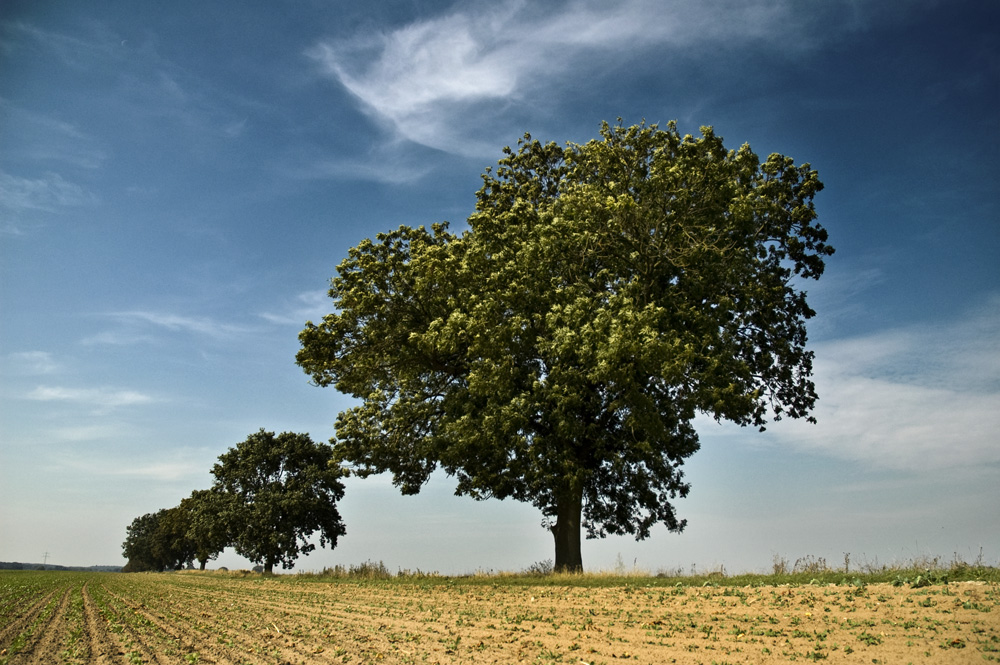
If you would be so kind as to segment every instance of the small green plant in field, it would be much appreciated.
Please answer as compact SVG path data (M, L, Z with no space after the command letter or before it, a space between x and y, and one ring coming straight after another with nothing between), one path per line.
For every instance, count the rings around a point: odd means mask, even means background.
M855 577L849 582L850 586L860 590L864 590L867 585L865 581L859 577Z
M451 639L442 639L442 641L445 645L446 648L445 653L450 655L457 654L461 640L461 636L456 636Z

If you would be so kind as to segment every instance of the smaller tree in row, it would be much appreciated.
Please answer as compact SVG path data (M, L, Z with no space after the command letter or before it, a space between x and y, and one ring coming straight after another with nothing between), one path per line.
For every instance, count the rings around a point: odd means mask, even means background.
M152 570L163 570L169 567L174 567L177 561L166 558L162 544L164 540L161 536L160 524L167 510L165 509L154 513L148 513L135 518L127 528L126 539L122 546L123 550L123 556L129 561L124 568L124 572L140 572Z
M202 569L226 547L232 546L238 553L272 573L275 565L290 569L299 555L313 551L316 547L309 539L318 531L320 545L333 547L346 531L335 503L344 497L343 473L334 460L331 446L314 442L308 435L286 432L276 435L262 429L221 456L211 471L216 480L210 490L196 490L178 506L137 517L128 528L122 554L129 560L125 572L159 571L190 566L196 558Z
M313 442L307 434L283 433L277 436L262 429L220 457L212 472L215 478L213 490L223 498L217 518L227 527L228 541L240 555L263 566L266 573L271 573L276 563L287 569L292 568L297 557L316 549L308 539L318 531L321 546L335 547L338 539L346 531L335 503L344 497L343 472L334 459L330 445Z
M222 503L220 494L211 490L197 490L175 507L136 517L127 529L127 536L123 546L123 555L128 561L124 572L159 571L192 567L194 560L199 561L201 569L205 568L207 561L215 558L228 544L225 526L218 518Z
M220 518L224 498L216 489L195 490L190 497L182 500L180 506L189 517L185 536L191 544L194 558L199 562L201 571L206 568L207 561L215 559L230 543L226 525Z

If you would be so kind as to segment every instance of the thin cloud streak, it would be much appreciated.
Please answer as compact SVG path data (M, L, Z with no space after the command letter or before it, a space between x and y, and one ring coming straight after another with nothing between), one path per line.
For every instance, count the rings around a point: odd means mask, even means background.
M104 409L109 409L153 403L155 399L150 396L136 391L126 390L115 390L104 388L70 388L58 386L39 386L25 396L30 400L47 402L52 401L77 403Z
M55 31L46 30L22 21L17 21L5 25L11 34L20 36L41 46L44 50L55 54L66 66L79 70L89 69L98 64L120 58L117 37L105 33L97 27L98 37L91 35L87 38L82 38ZM95 29L95 24L91 24L91 28Z
M250 113L266 108L265 104L234 95L210 83L161 53L154 36L148 35L135 43L100 22L89 22L79 36L43 29L26 22L16 22L5 25L11 37L10 49L32 48L53 55L69 68L85 72L108 68L116 73L115 94L108 99L108 112L115 114L127 123L160 123L159 130L169 127L207 139L233 140L242 136ZM96 167L107 157L102 151L89 158ZM73 130L72 126L62 125L61 130Z
M210 318L186 316L159 312L139 310L113 313L109 315L125 323L138 324L147 324L173 332L180 332L191 333L218 339L225 339L230 337L252 333L254 329L250 327L219 322ZM95 337L91 342L100 342L103 338Z
M60 119L59 115L29 111L9 102L0 96L0 112L7 116L10 123L22 127L17 136L6 141L6 156L23 155L32 162L53 163L91 171L102 167L108 159L108 154L97 139L80 130L76 124Z
M284 312L278 313L267 312L261 313L260 317L274 324L286 326L291 325L302 327L306 321L321 321L324 316L329 313L330 307L328 290L311 290L299 294L295 297L295 302L288 305Z
M394 159L372 156L360 159L328 157L314 161L305 165L285 169L283 173L286 177L304 180L335 180L375 182L390 185L404 185L417 182L431 172L431 168L421 164L410 164L401 159L405 156L401 154Z
M133 426L120 422L109 422L103 417L100 422L89 424L77 423L63 427L58 427L44 431L44 439L48 442L77 444L84 443L91 444L99 442L130 440L138 439L142 431Z
M27 351L25 352L18 352L9 354L8 357L13 373L24 375L43 375L52 374L60 370L61 366L54 358L52 353L43 351Z
M49 212L57 212L69 208L96 204L99 200L96 195L82 187L65 179L57 173L49 172L38 178L24 178L0 171L0 208L5 208L17 215L33 210Z
M63 456L57 464L61 469L84 475L90 478L115 478L144 480L154 482L173 482L187 478L197 478L205 474L204 456L202 452L191 449L183 449L176 451L172 451L159 459L111 459L103 458L97 463L91 459L74 456Z

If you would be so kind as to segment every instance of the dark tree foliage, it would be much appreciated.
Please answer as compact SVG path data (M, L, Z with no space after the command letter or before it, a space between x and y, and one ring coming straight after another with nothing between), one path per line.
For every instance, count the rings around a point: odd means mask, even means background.
M127 529L127 537L123 545L123 554L129 561L124 568L124 572L158 571L190 567L195 559L199 560L202 570L208 560L216 557L228 544L228 530L221 514L222 497L218 493L207 490L195 491L178 506L137 517Z
M191 527L191 515L184 505L160 511L161 516L156 540L162 556L165 560L170 562L167 568L178 569L191 566L196 553L196 546L189 536L189 531Z
M170 569L179 569L190 564L194 556L193 546L186 536L188 522L185 513L177 508L162 510L135 518L127 530L127 537L123 545L123 555L128 561L123 571L128 572L159 571Z
M319 532L320 545L334 547L345 530L335 503L344 497L343 474L338 464L331 464L333 453L330 446L313 442L308 435L286 432L276 435L262 429L219 457L219 462L213 467L216 516L226 525L227 539L240 555L264 566L264 571L271 574L276 563L289 570L299 555L313 551L316 546L307 540L314 532Z
M225 497L221 493L211 490L195 490L191 496L181 501L180 508L186 513L188 520L188 527L185 537L191 544L194 558L199 562L201 571L205 569L208 561L214 559L230 544L228 526L223 517Z
M524 500L540 508L555 538L556 570L582 570L580 535L630 534L642 540L658 522L674 532L685 528L672 503L690 491L680 467L700 446L692 421L698 412L762 429L769 419L810 417L817 396L811 379L813 354L806 349L806 321L813 315L800 284L823 273L825 257L833 253L811 201L822 186L815 170L776 153L761 161L747 145L729 151L709 127L698 138L680 135L672 122L664 131L655 126L603 126L600 140L565 147L524 138L516 151L508 148L496 171L487 170L467 232L455 236L441 223L431 229L403 227L359 244L339 266L330 291L334 312L301 331L297 362L319 386L332 385L361 402L337 416L335 453L361 476L388 471L404 493L417 493L437 466L458 479L458 494Z
M163 570L165 566L154 553L154 542L158 528L159 518L159 513L149 513L135 518L127 528L127 536L122 545L123 555L128 561L123 572L142 572L152 570Z

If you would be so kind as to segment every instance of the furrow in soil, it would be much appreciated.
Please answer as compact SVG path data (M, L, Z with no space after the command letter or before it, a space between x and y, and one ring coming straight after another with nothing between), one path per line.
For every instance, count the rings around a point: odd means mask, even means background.
M39 663L58 662L64 639L68 632L66 616L72 588L67 588L63 593L55 608L49 613L48 617L37 624L32 629L32 634L22 649L8 660L8 665L28 665Z

